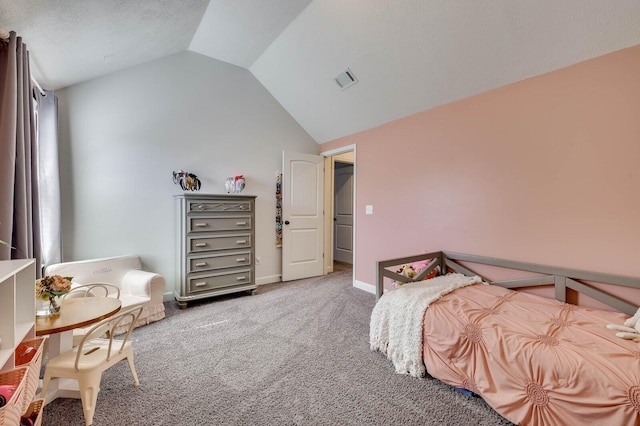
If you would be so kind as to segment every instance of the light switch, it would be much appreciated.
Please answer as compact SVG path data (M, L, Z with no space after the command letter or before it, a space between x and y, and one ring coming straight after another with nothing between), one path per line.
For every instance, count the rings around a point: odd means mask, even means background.
M366 205L365 212L365 214L370 215L374 214L373 213L373 205Z

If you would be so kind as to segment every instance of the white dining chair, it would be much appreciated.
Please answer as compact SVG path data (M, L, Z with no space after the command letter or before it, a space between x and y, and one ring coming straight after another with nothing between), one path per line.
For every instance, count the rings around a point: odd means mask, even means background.
M69 292L62 296L61 303L68 299L84 297L112 297L120 299L120 289L118 286L104 282L95 282L93 283L73 286ZM75 328L73 331L73 347L77 346L87 332L89 328Z
M102 374L106 370L120 361L127 360L134 380L134 386L139 386L139 381L134 365L132 346L129 338L135 323L142 311L142 307L138 306L118 313L93 325L81 340L78 346L53 358L46 363L41 395L46 395L51 379L64 378L77 380L81 398L86 426L92 425L93 421ZM114 339L113 330L123 322L131 319L126 333L123 338ZM101 338L107 334L108 338Z
M111 297L120 298L120 289L118 286L104 282L95 282L86 284L74 286L72 288L69 292L62 296L62 303L66 299L70 298L85 297L94 297L98 296L105 297Z

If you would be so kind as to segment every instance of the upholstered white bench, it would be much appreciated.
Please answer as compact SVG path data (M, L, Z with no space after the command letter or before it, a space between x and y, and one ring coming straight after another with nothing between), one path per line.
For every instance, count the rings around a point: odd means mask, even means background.
M120 298L123 309L137 305L143 305L143 310L135 326L142 326L163 319L165 315L163 301L163 295L166 285L165 279L162 275L141 270L141 260L139 256L133 255L67 262L49 265L45 270L45 275L58 275L66 277L72 277L72 286L102 282L112 284L120 288ZM126 323L119 328L126 331Z

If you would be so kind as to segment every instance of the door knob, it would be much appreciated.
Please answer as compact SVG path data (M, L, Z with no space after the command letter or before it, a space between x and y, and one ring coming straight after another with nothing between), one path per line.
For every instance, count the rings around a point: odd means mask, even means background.
M285 225L289 225L290 223L287 219L284 223Z

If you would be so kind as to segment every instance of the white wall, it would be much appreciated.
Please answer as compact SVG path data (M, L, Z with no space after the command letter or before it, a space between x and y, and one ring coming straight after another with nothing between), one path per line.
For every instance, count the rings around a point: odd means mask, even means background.
M281 151L286 150L318 154L318 146L247 70L191 52L183 52L56 92L59 98L60 144L64 261L127 254L141 254L144 268L163 274L167 280L167 292L173 292L175 277L174 222L174 195L182 192L172 181L172 171L182 169L196 174L202 181L201 193L224 193L224 181L227 176L244 174L246 178L245 194L256 195L256 256L262 259L255 269L258 284L278 281L281 268L280 249L275 247L274 219L275 207L275 177L281 166Z
M544 2L500 0L485 1L465 0L452 1L416 0L313 0L251 66L250 70L316 141L323 143L380 125L402 117L480 93L610 52L639 44L640 1L569 0ZM346 90L341 90L334 80L348 66L360 82Z

